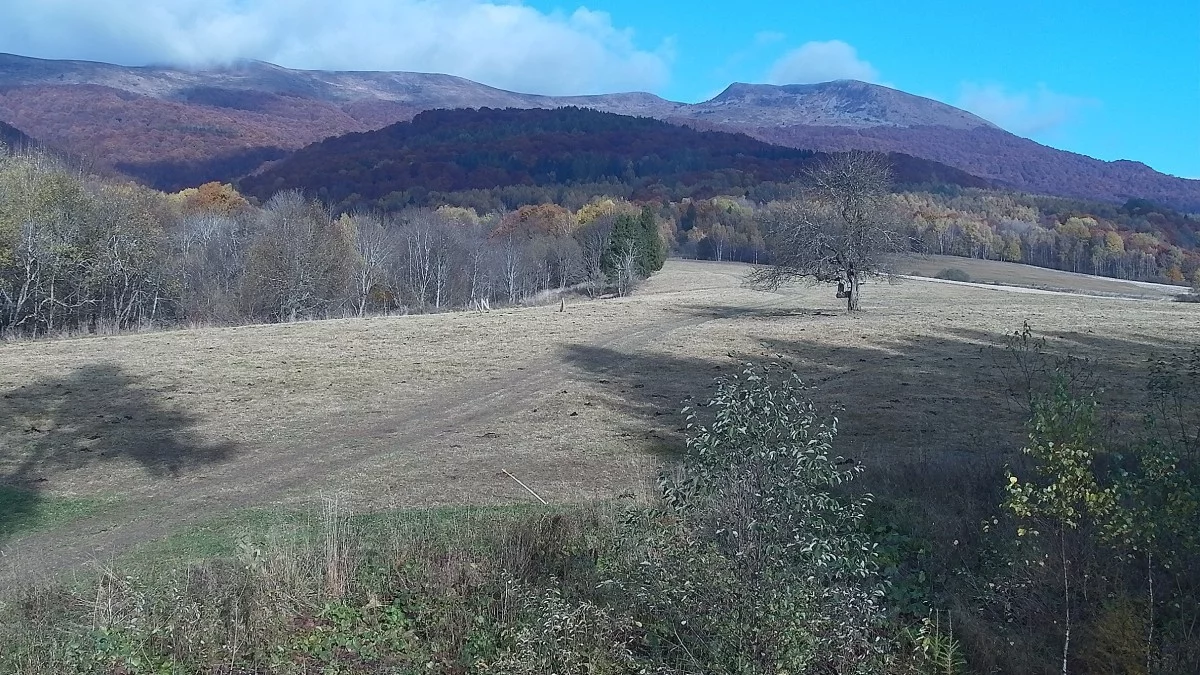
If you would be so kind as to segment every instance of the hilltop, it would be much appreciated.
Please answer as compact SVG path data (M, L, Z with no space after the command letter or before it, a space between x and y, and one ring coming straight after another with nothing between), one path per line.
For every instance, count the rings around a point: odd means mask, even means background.
M636 198L709 196L749 190L763 183L786 183L821 159L824 154L771 145L740 134L700 131L647 118L638 118L580 108L483 110L439 110L420 113L410 122L401 122L377 131L349 134L312 144L239 183L243 190L263 200L281 190L297 189L344 209L367 205L392 209L444 200L449 192L524 186L532 195L537 187L552 190L539 198L554 202L554 191L564 187L603 184L606 192L616 191ZM895 155L892 160L896 181L902 184L946 184L982 188L988 183L959 170L914 157Z
M897 152L939 162L1014 189L1060 196L1118 202L1144 197L1181 210L1200 210L1200 181L1169 177L1135 161L1106 162L1048 147L1009 133L976 116L943 103L882 86L853 81L781 86L735 84L711 100L695 104L672 102L647 93L554 97L510 92L449 75L397 72L342 72L293 70L253 60L207 69L120 66L80 61L51 61L0 54L0 119L57 148L121 171L160 189L175 189L208 181L236 178L307 145L332 136L376 130L433 109L582 107L625 115L649 117L703 129L744 133L763 142L816 151L839 151L853 148Z

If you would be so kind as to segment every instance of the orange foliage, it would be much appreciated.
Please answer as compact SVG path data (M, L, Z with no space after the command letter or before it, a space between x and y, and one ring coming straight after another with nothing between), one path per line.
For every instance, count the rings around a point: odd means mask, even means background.
M231 215L249 207L249 203L232 185L215 182L209 182L198 187L186 189L177 194L182 198L185 209L195 211L213 212Z
M512 234L530 237L538 235L565 236L571 233L575 220L569 209L553 204L526 205L506 215L491 236L499 237Z

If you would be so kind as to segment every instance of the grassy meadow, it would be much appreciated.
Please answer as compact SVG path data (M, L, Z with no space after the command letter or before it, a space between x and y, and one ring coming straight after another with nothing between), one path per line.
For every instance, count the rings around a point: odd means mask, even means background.
M863 469L852 490L875 495L866 521L888 534L897 568L927 570L919 582L902 569L897 579L923 602L949 611L973 672L1042 668L1043 644L1016 651L1000 641L1027 633L990 630L964 593L963 570L978 570L995 544L987 524L1003 500L1004 467L1020 463L1026 418L1003 341L1027 322L1052 352L1094 360L1097 395L1111 438L1133 433L1143 406L1149 357L1193 348L1200 333L1200 306L1166 301L1155 289L1128 283L995 263L969 272L975 281L1059 290L1041 295L913 279L864 285L862 313L847 315L828 287L798 286L768 293L743 286L743 265L672 260L632 297L496 310L0 343L0 584L9 589L0 636L32 647L2 665L16 672L53 672L53 662L87 672L527 672L600 663L595 672L619 672L641 656L602 650L604 642L632 645L637 629L605 606L603 560L619 571L649 553L621 541L630 506L656 503L655 475L682 455L687 434L685 408L711 397L716 379L751 363L779 363L805 381L818 408L839 410L836 452ZM534 642L554 638L600 650L542 661L518 658ZM558 633L526 631L530 617L556 624ZM897 672L919 672L908 656L890 661ZM166 631L144 640L130 620ZM67 660L38 661L48 644ZM664 662L684 658L656 643ZM555 589L532 599L517 588ZM166 628L187 624L187 636Z

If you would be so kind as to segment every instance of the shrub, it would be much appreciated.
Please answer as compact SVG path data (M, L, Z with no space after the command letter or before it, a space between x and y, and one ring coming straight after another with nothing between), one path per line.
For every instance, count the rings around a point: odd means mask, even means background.
M958 268L949 268L939 271L934 277L938 279L949 280L959 282L970 282L971 278L969 274Z
M1144 428L1124 443L1101 423L1100 408L1087 375L1094 362L1050 357L1042 349L1045 341L1032 339L1028 325L1007 343L1015 359L1014 380L1028 383L1031 419L1025 462L1008 473L1005 506L1013 518L1017 539L1011 577L994 586L1020 589L1023 599L1013 602L1011 621L1028 624L1053 622L1064 672L1075 662L1137 665L1135 669L1113 665L1106 671L1091 667L1087 672L1194 672L1184 665L1196 659L1194 628L1200 620L1200 589L1195 570L1200 569L1200 539L1195 528L1200 516L1200 350L1152 358L1148 364Z
M852 495L841 489L861 472L862 466L834 454L837 418L819 413L798 377L780 369L747 367L739 374L720 381L715 396L704 406L712 411L709 423L702 424L696 411L689 412L687 449L681 466L660 479L666 509L656 520L669 523L634 574L644 603L660 611L685 613L679 622L691 624L686 633L661 636L713 672L876 672L892 657L883 629L882 586L874 546L862 527L869 495Z

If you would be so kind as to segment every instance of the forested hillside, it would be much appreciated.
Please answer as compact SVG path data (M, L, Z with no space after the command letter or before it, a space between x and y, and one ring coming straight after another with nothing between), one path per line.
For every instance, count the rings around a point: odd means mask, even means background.
M0 146L11 149L24 147L32 144L33 140L22 131L12 126L0 121Z
M821 152L841 152L853 149L905 154L937 162L1016 190L1121 203L1131 198L1145 198L1183 211L1200 211L1200 181L1165 175L1135 161L1105 161L1048 147L997 128L964 110L888 87L850 80L784 86L733 84L711 100L693 104L677 103L644 93L613 93L590 96L539 96L505 91L447 75L404 72L339 72L294 70L252 60L210 68L126 67L102 63L42 60L0 53L0 118L47 144L94 163L100 171L120 171L149 186L172 191L214 180L231 181L326 137L380 129L425 111L489 108L550 109L575 106L624 115L651 117L685 127L744 134L767 143Z
M577 108L549 110L436 110L374 132L348 134L308 146L240 184L244 191L261 199L280 190L299 189L340 208L377 207L386 210L464 200L462 196L450 197L450 193L489 189L499 198L467 204L477 209L515 208L524 204L561 200L566 187L635 199L676 200L686 196L743 195L762 186L789 182L824 156L820 153L770 145L739 134L697 131L647 118L630 117ZM988 183L956 169L908 156L892 155L896 181L907 184L940 183L979 187Z
M432 111L379 131L332 138L303 150L240 185L261 200L283 189L298 189L342 210L367 209L394 212L415 206L455 205L485 214L552 202L574 212L600 197L659 205L676 254L693 257L751 262L768 262L756 215L761 206L776 200L797 198L804 191L803 174L827 155L768 145L738 134L700 132L655 121L578 109L540 110L484 110ZM1200 220L1139 198L1122 205L1030 195L998 189L960 171L906 155L889 155L899 214L912 234L913 251L1020 262L1046 267L1133 279L1190 284L1200 268Z

